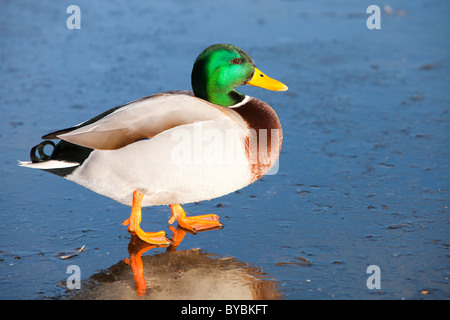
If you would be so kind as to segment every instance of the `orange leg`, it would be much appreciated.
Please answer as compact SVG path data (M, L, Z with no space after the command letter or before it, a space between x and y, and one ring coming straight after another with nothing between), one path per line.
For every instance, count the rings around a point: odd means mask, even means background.
M141 206L142 200L144 195L138 191L136 189L133 194L133 198L131 214L129 219L126 220L121 224L125 225L129 225L128 230L130 233L135 234L142 240L148 243L152 244L161 245L170 244L170 240L165 237L165 231L153 232L145 232L140 228L141 216Z
M172 212L172 216L169 221L169 224L173 224L176 219L179 225L179 226L183 228L191 231L195 233L196 232L204 230L223 227L222 223L218 222L219 218L217 215L213 214L195 216L191 217L187 217L183 209L178 203L174 205L170 205Z

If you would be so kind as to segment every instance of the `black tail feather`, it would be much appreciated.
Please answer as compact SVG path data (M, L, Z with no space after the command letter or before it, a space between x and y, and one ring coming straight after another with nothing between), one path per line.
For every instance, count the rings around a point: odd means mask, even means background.
M41 169L43 170L64 177L70 174L80 165L88 158L93 149L81 146L74 144L61 140L56 144L52 141L46 140L40 143L32 148L30 152L30 158L33 163L38 163L47 161L52 160L69 162L74 163L78 163L78 165L69 167L50 169ZM50 155L45 153L44 149L47 145L51 145L53 149Z

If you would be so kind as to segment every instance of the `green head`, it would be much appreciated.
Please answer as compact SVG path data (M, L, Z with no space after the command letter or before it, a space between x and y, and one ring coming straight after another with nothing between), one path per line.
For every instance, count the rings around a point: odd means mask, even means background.
M235 88L241 85L248 84L263 87L271 90L284 91L288 88L283 84L266 76L256 68L248 55L242 50L235 46L226 44L215 44L205 49L197 58L194 64L191 77L192 86L195 96L216 104L224 106L230 106L242 101L244 99L244 95L237 92Z

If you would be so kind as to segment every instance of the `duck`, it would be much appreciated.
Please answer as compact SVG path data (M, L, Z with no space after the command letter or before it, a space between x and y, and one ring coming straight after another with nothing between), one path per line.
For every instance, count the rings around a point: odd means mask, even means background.
M233 44L213 44L203 50L195 60L191 75L192 91L178 90L157 93L108 110L80 124L41 136L44 141L30 149L30 161L19 161L20 166L46 171L64 178L99 194L131 207L131 216L122 223L132 235L136 235L145 242L156 245L168 245L171 241L164 231L146 232L141 229L142 207L168 205L172 213L168 225L177 221L179 226L194 233L224 227L216 214L187 216L182 205L221 197L247 186L264 176L275 164L279 157L283 137L281 125L276 112L266 103L258 99L238 92L236 88L243 85L250 85L274 91L285 91L289 88L283 83L268 76L257 68L247 53Z

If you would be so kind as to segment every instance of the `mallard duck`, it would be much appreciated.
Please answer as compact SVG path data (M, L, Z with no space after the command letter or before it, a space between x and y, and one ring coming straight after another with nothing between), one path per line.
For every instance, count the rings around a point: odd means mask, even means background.
M162 245L171 243L164 232L145 232L140 228L142 206L169 205L172 212L170 225L176 220L181 227L196 232L222 226L216 214L187 217L181 204L213 199L231 193L252 183L267 173L278 159L282 141L281 125L275 111L267 104L260 100L237 92L234 88L246 84L276 91L285 91L289 88L282 83L267 76L256 67L248 55L236 46L225 44L215 44L205 49L195 60L191 77L193 91L173 91L155 94L109 110L89 120L70 128L56 131L43 136L44 141L32 148L30 154L31 161L20 161L19 165L51 172L131 207L131 216L122 223L128 226L128 231L148 243ZM50 156L44 149L48 145L54 146ZM56 145L52 139L61 139Z

